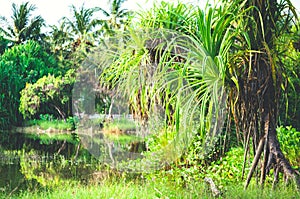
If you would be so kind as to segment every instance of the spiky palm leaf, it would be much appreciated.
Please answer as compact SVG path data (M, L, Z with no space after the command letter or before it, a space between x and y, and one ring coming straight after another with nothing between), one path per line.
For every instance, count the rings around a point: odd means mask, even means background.
M79 11L73 4L71 7L73 14L73 18L71 19L64 17L63 20L70 29L70 30L74 35L75 36L81 39L84 39L88 34L92 34L95 30L94 28L99 25L101 24L100 20L93 18L95 13L101 9L97 8L85 8L83 4L79 9Z
M226 113L226 103L227 97L225 84L229 49L233 45L234 33L240 29L232 24L236 18L227 7L209 8L207 12L199 12L198 8L193 12L182 4L170 5L163 3L161 7L155 8L155 14L159 13L160 18L146 15L147 19L142 21L139 26L145 29L138 31L133 29L127 37L125 48L120 49L116 46L118 56L112 64L102 66L102 72L101 81L109 84L111 89L116 89L129 100L151 126L151 118L160 118L161 122L167 119L172 120L168 124L171 131L176 132L173 142L165 148L165 152L174 154L169 156L169 160L176 158L191 144L191 140L196 133L200 133L202 138L203 155L205 155L215 143L215 139L222 131ZM197 20L203 20L197 23L204 26L194 31L190 29ZM171 22L164 19L169 15ZM152 24L149 30L148 24ZM219 28L212 31L215 27ZM207 35L204 37L199 35Z
M30 39L37 40L41 39L43 36L43 34L41 34L41 27L44 26L44 20L41 16L37 16L30 19L31 17L31 13L37 8L33 5L31 5L27 2L19 6L14 3L13 2L12 7L13 14L12 16L13 24L6 27L4 26L0 28L0 32L5 35L5 37L14 43L18 44ZM8 23L8 20L3 17L2 16L2 21Z
M102 20L103 26L101 30L102 31L104 31L104 35L110 35L110 36L114 34L114 32L121 28L125 25L131 12L126 9L122 9L122 4L126 1L124 0L109 0L108 3L110 4L110 8L109 11L106 10L102 8L100 8L100 10L102 13L106 18L107 19Z

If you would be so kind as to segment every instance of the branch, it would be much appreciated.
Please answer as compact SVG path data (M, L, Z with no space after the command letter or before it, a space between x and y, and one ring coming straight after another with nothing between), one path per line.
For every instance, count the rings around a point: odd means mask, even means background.
M257 150L257 152L254 158L251 168L247 177L246 183L244 189L248 189L247 188L249 184L255 169L257 165L263 150L265 141L265 137L262 137L259 143Z

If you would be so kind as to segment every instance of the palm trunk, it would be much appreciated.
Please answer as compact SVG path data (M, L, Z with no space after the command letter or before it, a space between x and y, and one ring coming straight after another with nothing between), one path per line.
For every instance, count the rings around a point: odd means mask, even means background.
M277 170L283 172L283 173L286 178L286 182L288 182L288 180L293 180L295 183L297 187L297 190L300 191L300 177L298 173L292 168L290 162L286 159L281 150L279 142L277 138L276 132L275 129L271 131L269 137L269 146L271 158L273 158L274 162L274 168L275 172ZM274 183L275 185L278 181L278 180L275 176Z
M251 53L249 57L245 58L243 63L244 69L236 69L239 76L239 85L241 89L237 93L239 101L234 109L233 116L240 131L244 133L245 151L245 157L247 157L248 149L251 139L255 156L244 187L247 188L255 170L260 166L260 185L264 185L267 173L269 174L270 169L274 169L274 186L278 181L279 171L286 175L286 181L295 180L298 190L300 190L300 178L298 174L292 167L281 151L279 142L277 138L276 127L278 125L277 120L279 113L280 86L283 78L277 60L279 55L276 52L277 38L286 33L287 29L280 28L283 22L288 23L294 18L281 8L289 9L288 1L282 1L268 0L264 1L256 0L247 0L245 6L245 10L247 10L246 27L251 42L250 46L251 50L257 51L259 53Z
M271 118L271 122L268 113L264 121L265 127L265 133L260 140L257 149L254 159L245 184L245 190L249 184L255 170L258 166L259 159L263 156L263 160L261 166L261 179L260 183L263 188L265 180L267 174L272 167L274 170L274 177L273 188L279 181L278 177L279 171L284 174L286 183L292 179L295 183L298 191L300 191L300 177L298 173L294 170L289 162L285 157L281 150L279 140L278 142L277 135L275 125L274 118ZM264 148L264 153L262 152Z

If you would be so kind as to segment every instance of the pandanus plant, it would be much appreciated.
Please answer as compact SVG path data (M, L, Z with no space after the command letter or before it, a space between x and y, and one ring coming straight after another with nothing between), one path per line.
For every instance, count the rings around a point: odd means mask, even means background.
M141 14L140 22L134 25L135 29L129 29L128 34L122 35L122 39L123 45L117 42L109 45L109 54L102 50L101 54L106 54L105 59L99 64L101 73L100 80L103 87L108 87L112 90L116 90L122 97L126 96L133 110L146 125L153 125L153 119L156 127L157 119L165 122L167 131L176 132L172 145L168 145L164 152L169 152L169 159L173 160L187 148L195 134L200 134L203 139L202 143L204 151L203 155L209 152L209 148L213 148L215 138L221 133L226 114L226 101L227 97L225 85L226 78L228 54L234 42L235 29L239 29L238 25L232 23L236 17L229 11L227 6L216 9L209 8L207 13L198 8L194 10L190 5L180 4L176 5L162 2L161 6L155 7L148 12ZM107 64L107 60L111 60L111 64Z
M276 127L278 123L280 97L285 76L281 75L287 71L286 66L280 64L280 54L277 50L276 45L286 45L277 41L291 29L291 23L295 20L296 16L295 10L289 0L283 1L278 1L270 0L266 1L252 0L247 0L242 8L246 15L242 19L247 36L239 46L243 53L242 56L231 56L234 58L231 64L231 73L236 78L238 83L236 87L231 89L232 96L238 100L232 105L233 115L238 131L242 132L245 150L245 161L250 149L251 141L255 156L249 173L246 182L245 189L248 185L255 169L258 165L260 158L261 172L260 182L263 186L267 175L272 167L274 170L274 186L278 181L279 172L283 172L287 179L294 179L299 189L300 187L300 180L299 176L292 168L289 162L284 156L280 148L276 133ZM246 52L247 48L251 51Z
M275 184L278 180L278 172L282 171L286 176L293 179L299 184L299 177L282 153L276 135L276 129L278 114L278 100L280 95L281 73L285 67L278 65L275 48L275 40L286 32L295 16L290 12L293 8L289 1L247 1L223 2L217 7L207 6L205 10L178 3L178 5L163 3L143 15L138 26L141 30L132 32L125 36L126 44L119 51L115 45L113 52L118 52L112 63L101 68L102 74L100 81L117 89L123 96L127 96L139 111L150 115L163 111L167 117L171 118L172 122L168 123L176 133L173 149L175 156L168 154L169 157L176 157L191 144L192 139L196 134L202 138L202 155L206 155L215 145L215 140L221 133L232 130L225 124L235 123L237 139L243 142L245 149L245 163L251 146L255 155L251 169L248 175L245 187L247 187L260 159L261 165L261 184L263 185L267 174L272 167L275 172ZM160 110L156 107L162 101Z

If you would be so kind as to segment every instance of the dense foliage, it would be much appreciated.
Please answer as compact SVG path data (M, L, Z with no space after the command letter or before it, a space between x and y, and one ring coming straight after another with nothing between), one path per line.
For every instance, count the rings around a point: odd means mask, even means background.
M0 17L5 24L0 29L0 129L16 129L20 126L35 126L38 135L19 135L22 141L15 140L19 147L11 149L12 153L18 154L20 169L26 179L48 190L61 186L71 179L69 175L76 175L75 184L90 181L96 184L109 181L112 176L125 183L146 183L153 191L149 194L159 198L177 197L177 192L186 198L185 191L192 191L191 198L204 196L192 187L195 183L202 190L209 190L203 184L206 177L212 178L218 185L226 186L239 183L246 178L246 187L256 184L249 181L254 174L262 186L266 184L275 186L282 176L278 174L283 171L285 179L293 179L300 190L299 161L300 81L299 22L294 8L289 1L260 1L256 0L222 1L215 6L207 5L204 9L190 4L161 2L149 9L135 13L122 8L123 0L110 0L110 10L71 6L72 18L63 17L58 26L52 26L48 33L41 33L44 22L40 16L30 18L35 6L28 3L18 6L13 3L12 25ZM27 161L28 156L42 154L40 147L51 150L53 161L38 163ZM0 152L7 153L10 149L1 146L12 140L15 134L7 133L0 146ZM108 174L104 176L94 171L104 169ZM113 120L113 114L122 115L120 119ZM172 188L169 192L164 189L166 184ZM102 162L91 155L104 158ZM60 135L61 131L67 131L67 134ZM77 173L78 164L82 173ZM129 114L132 118L121 118ZM274 180L267 174L274 174ZM96 17L101 12L103 17Z
M5 51L0 58L0 66L1 96L0 102L2 111L1 118L1 128L6 127L13 124L21 124L22 118L19 111L20 97L20 91L24 88L26 84L30 83L34 83L40 78L46 75L51 74L57 74L59 71L55 68L57 68L57 63L54 57L50 55L37 43L33 41L29 41L25 44L17 45Z
M271 167L277 172L274 183L278 182L278 172L282 171L288 178L294 180L300 188L300 177L287 160L281 150L276 133L280 107L280 103L289 103L280 98L287 87L284 82L292 83L289 79L293 66L288 64L288 60L284 60L286 55L282 47L282 39L289 33L296 19L294 9L287 1L267 1L262 4L257 1L237 1L223 4L215 7L208 6L205 10L196 9L189 9L183 4L170 4L163 2L159 5L140 15L140 20L137 24L138 30L133 29L124 35L126 46L118 46L118 42L109 44L107 52L117 48L115 59L112 64L99 64L101 73L100 80L101 84L108 85L127 101L129 101L134 114L149 128L155 126L154 132L165 132L166 136L172 139L160 149L168 154L168 161L177 159L190 142L198 143L196 148L197 152L191 151L193 155L198 154L200 162L208 157L219 158L226 149L226 139L233 130L230 126L234 124L237 142L241 142L244 147L244 168L251 150L255 157L247 178L247 188L257 166L261 168L261 182L262 186ZM157 128L157 121L152 119L157 117L164 121L163 113L168 122ZM296 52L292 45L289 50ZM160 159L167 160L163 154ZM196 136L199 140L190 140ZM176 136L169 136L176 131ZM225 146L223 150L218 147ZM108 56L108 61L113 58ZM172 145L173 141L177 146ZM288 39L283 41L292 41Z
M60 115L61 119L66 119L67 116L71 115L71 94L72 86L75 80L74 74L74 70L69 70L63 77L59 76L55 77L52 75L44 76L37 81L33 84L27 83L25 87L21 92L20 103L20 107L19 109L23 116L29 118L38 114L39 113L51 113L51 108L47 110L46 107L52 107L57 111L56 115Z

